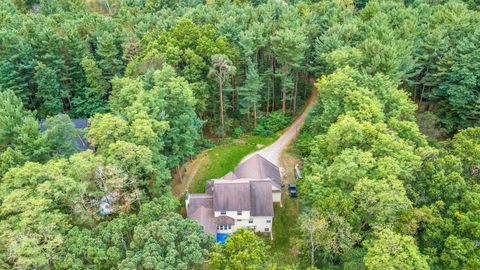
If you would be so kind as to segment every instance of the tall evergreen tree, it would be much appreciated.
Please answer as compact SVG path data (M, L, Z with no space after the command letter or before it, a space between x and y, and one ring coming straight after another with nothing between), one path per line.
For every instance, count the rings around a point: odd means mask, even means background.
M44 64L39 62L35 70L35 81L37 85L37 89L36 96L41 102L41 106L38 108L40 117L51 116L63 111L63 102L62 98L66 98L66 94L62 90L56 72Z
M217 55L213 55L211 60L212 64L210 71L211 75L216 77L218 81L219 89L219 99L220 109L219 111L221 124L221 128L220 133L223 135L225 132L225 121L224 112L225 114L224 105L224 87L226 82L229 77L233 75L237 71L231 60L225 55L219 54L215 54Z
M306 36L300 28L290 29L292 28L284 28L277 31L271 39L273 50L278 60L282 65L282 111L284 115L286 113L287 91L292 85L290 76L292 68L295 68L302 64L305 52L308 46Z
M114 76L122 74L120 73L123 69L123 62L121 59L121 55L120 51L118 47L117 39L114 33L103 32L100 37L99 35L96 52L100 57L99 65L102 70L104 75L107 80L111 80Z
M253 113L253 126L256 127L257 123L257 115L260 109L261 103L261 91L263 87L263 83L261 78L259 75L254 63L250 59L248 66L247 78L246 78L244 86L239 89L239 94L241 110L242 114L246 114L249 116Z

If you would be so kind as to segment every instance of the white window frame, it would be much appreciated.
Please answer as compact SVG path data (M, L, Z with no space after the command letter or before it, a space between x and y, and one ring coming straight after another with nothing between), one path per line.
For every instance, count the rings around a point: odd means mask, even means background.
M217 228L217 230L223 231L226 230L231 230L231 225L218 225Z

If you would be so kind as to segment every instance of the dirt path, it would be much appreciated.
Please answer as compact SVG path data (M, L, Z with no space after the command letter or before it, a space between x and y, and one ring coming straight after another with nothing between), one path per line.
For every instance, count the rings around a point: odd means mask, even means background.
M205 161L209 158L205 151L204 153L198 154L196 158L183 165L180 170L180 176L178 173L172 178L174 179L171 184L173 188L172 189L172 193L178 198L184 195L185 191L190 185L194 179L200 166L204 165Z
M291 142L297 135L304 122L310 108L311 108L317 97L317 90L314 88L304 109L300 115L289 127L285 129L282 135L272 144L258 151L252 153L244 157L240 163L255 154L260 154L277 165L282 168L286 164L281 164L280 159L282 153ZM189 187L194 180L200 167L204 166L210 161L206 150L198 155L196 158L183 165L179 171L181 173L177 173L173 176L172 187L172 193L178 198L184 195L185 190ZM293 165L289 164L293 167Z
M314 87L306 106L301 114L283 133L275 142L265 148L258 151L252 153L243 158L240 164L255 154L259 154L270 161L280 167L280 158L281 154L297 135L307 116L310 109L314 103L317 97L317 91Z

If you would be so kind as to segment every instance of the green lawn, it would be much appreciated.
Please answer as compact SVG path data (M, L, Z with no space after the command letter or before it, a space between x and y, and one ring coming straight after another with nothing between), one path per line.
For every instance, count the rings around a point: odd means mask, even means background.
M201 193L205 192L205 185L208 180L222 177L227 173L233 170L243 158L250 153L268 145L272 143L278 138L279 134L272 137L257 137L250 136L235 140L215 147L206 152L208 156L203 165L198 171L194 179L189 188L190 193ZM284 191L283 195L283 208L278 204L274 205L273 235L274 239L270 241L270 236L266 234L259 234L272 249L270 249L272 261L280 265L290 265L295 263L295 256L292 255L292 249L293 245L291 237L296 235L296 223L299 212L298 203L298 199L293 199L289 197L288 192Z
M205 185L208 180L222 177L227 173L233 170L246 155L272 143L277 139L279 134L272 137L264 137L250 136L228 142L210 149L206 153L208 157L197 172L195 177L189 188L190 193L201 193L205 192ZM272 261L280 265L286 265L294 263L295 256L291 255L293 243L290 238L295 235L297 217L299 212L298 207L298 199L293 199L288 196L288 192L283 192L283 208L278 204L274 204L274 211L275 215L273 223L273 242L267 234L260 235L271 248Z
M205 185L208 180L219 178L223 176L234 169L242 159L242 158L251 153L274 142L277 136L271 137L257 137L250 136L227 143L223 145L217 146L211 149L207 152L208 158L203 165L198 171L194 179L189 188L190 193L201 193L205 192Z
M244 140L247 142L253 144L266 146L272 144L279 136L279 134L276 135L271 137L262 137L260 136L248 137Z
M293 243L292 239L296 234L297 225L296 225L299 212L298 203L298 199L292 198L289 197L287 192L285 192L281 195L284 196L283 201L283 207L275 203L274 210L275 215L273 221L273 240L270 240L269 235L262 234L262 237L267 244L271 247L270 249L272 261L281 266L284 265L290 265L295 264L295 258L297 257L292 254Z

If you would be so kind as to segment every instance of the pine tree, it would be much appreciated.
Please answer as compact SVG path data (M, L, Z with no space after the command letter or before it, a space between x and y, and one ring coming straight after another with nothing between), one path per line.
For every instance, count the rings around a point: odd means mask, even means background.
M119 49L117 45L117 41L114 33L104 32L98 39L97 48L96 52L100 57L99 65L102 70L106 80L111 80L114 76L119 75L123 68L123 63L121 59L121 54Z
M306 36L299 28L295 29L285 28L277 31L272 38L272 46L277 59L282 65L282 74L283 78L282 83L282 111L284 115L286 112L287 90L291 85L291 80L290 75L291 69L300 66L303 62L305 52L308 46Z
M58 77L54 70L53 70L41 62L40 61L35 69L35 81L37 85L37 92L35 93L36 97L40 100L41 104L38 111L40 116L43 117L55 115L63 111L63 103L62 98L66 97L65 93L62 90L59 82Z
M244 86L239 89L239 94L241 110L241 113L250 116L251 112L253 115L253 126L256 127L257 123L257 115L260 110L261 100L261 91L263 87L263 83L261 77L260 77L253 61L249 60L248 63L248 68L247 77Z
M433 92L438 97L442 97L442 102L440 102L440 112L442 121L446 126L448 130L453 131L480 124L480 45L480 29L474 33L461 41L456 51L456 55L454 59L454 63L445 75L444 80Z
M217 77L218 82L219 86L219 98L220 108L221 130L221 134L223 135L225 131L224 108L224 101L223 96L224 86L226 79L235 73L236 69L232 62L226 55L221 54L217 54L212 56L211 60L212 64L210 71L210 75Z
M86 56L82 60L81 64L86 77L87 84L89 86L86 91L87 95L97 95L101 97L105 97L107 93L108 89L108 83L102 76L102 72L100 68L98 68L96 61L92 58Z

